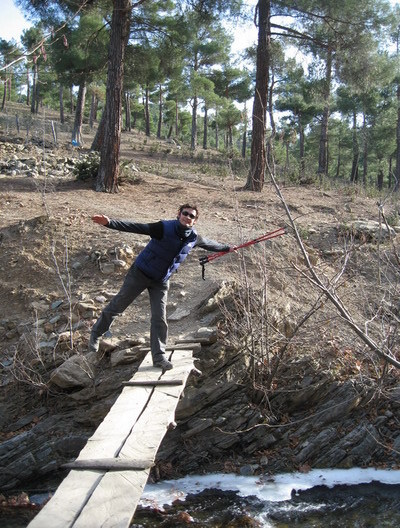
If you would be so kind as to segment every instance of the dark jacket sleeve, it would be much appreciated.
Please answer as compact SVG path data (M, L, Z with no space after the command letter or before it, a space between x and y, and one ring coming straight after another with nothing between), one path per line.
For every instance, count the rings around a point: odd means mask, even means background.
M195 247L199 247L208 251L219 252L225 251L229 251L231 247L230 245L224 244L219 243L213 240L208 239L200 235L199 234L196 242Z
M126 220L120 220L110 219L109 223L105 226L111 229L139 234L147 235L152 238L161 239L163 236L163 226L162 222L150 223L139 223Z

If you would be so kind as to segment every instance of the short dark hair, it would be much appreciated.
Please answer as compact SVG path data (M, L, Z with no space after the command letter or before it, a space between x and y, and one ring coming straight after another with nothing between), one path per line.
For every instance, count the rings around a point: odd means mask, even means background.
M192 205L187 203L182 205L179 208L179 214L181 214L184 209L191 209L196 211L196 220L199 216L199 210L197 205Z

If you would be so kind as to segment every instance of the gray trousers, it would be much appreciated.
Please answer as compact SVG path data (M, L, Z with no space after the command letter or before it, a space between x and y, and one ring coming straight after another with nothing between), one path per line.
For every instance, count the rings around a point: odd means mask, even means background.
M165 282L157 281L149 278L140 271L134 264L130 269L118 294L113 297L109 304L105 307L100 316L92 328L92 336L99 337L104 334L110 327L116 317L122 314L127 307L146 289L148 290L150 299L151 314L150 337L150 344L153 361L157 361L164 356L168 333L168 327L166 313L167 300L169 287L169 281Z

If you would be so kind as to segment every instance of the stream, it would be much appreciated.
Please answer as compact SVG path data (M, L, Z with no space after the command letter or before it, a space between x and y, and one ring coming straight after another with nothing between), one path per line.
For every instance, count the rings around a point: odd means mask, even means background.
M333 469L313 470L305 473L253 476L241 476L229 474L194 475L175 480L163 481L146 486L130 528L152 528L165 527L176 528L185 526L219 528L253 527L274 528L294 527L299 528L396 528L400 526L400 470L380 470L370 468L342 470ZM25 528L37 512L29 508L16 508L0 511L0 528ZM42 504L49 495L30 493L30 503Z

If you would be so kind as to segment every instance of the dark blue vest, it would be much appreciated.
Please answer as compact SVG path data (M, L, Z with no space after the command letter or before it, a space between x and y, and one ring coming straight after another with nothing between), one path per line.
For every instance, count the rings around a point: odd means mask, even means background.
M177 270L180 265L185 259L196 243L197 237L196 231L192 230L191 234L186 238L180 235L178 229L179 225L178 220L162 221L164 231L163 238L159 240L152 238L145 248L141 252L135 260L135 265L147 276L155 280L159 280L165 282L169 279L172 273Z

